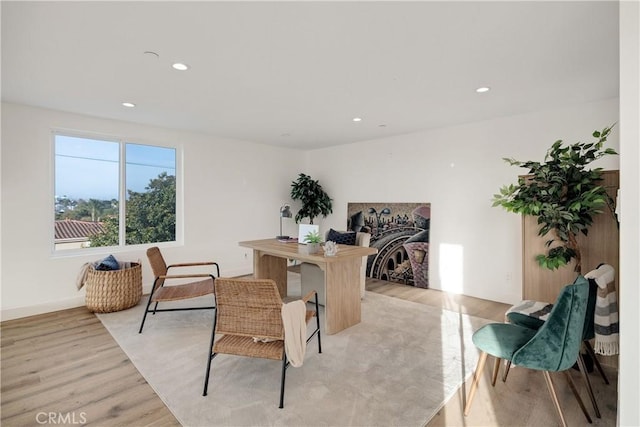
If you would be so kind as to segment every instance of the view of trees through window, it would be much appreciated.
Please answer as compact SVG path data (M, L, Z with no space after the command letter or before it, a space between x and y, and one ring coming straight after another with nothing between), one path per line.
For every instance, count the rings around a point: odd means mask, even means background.
M175 241L176 237L176 151L172 148L161 147L56 134L55 141L55 250L94 247L127 245ZM119 221L124 216L124 225Z

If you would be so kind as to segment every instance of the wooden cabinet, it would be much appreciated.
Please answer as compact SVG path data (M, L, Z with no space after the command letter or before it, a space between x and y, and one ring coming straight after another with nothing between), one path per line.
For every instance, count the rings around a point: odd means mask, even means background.
M523 299L529 299L554 303L562 287L573 282L576 276L573 263L558 270L553 271L539 267L535 257L545 251L545 242L547 238L538 236L539 227L535 216L523 216ZM616 285L618 284L619 256L619 232L616 220L609 209L605 207L602 213L596 217L586 236L581 234L578 238L580 244L582 256L582 273L585 274L596 267L601 263L611 264L616 270ZM610 197L615 201L619 184L619 171L604 171L602 183Z

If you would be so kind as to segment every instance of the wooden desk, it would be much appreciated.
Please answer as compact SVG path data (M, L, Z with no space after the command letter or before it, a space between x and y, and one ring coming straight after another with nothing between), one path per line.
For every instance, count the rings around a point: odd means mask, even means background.
M325 324L324 333L333 334L361 322L360 277L360 269L362 261L362 257L377 253L377 248L345 245L338 245L339 250L336 256L326 257L321 253L311 255L307 253L306 246L295 243L284 243L274 239L239 242L240 246L253 249L254 277L258 279L273 279L276 283L281 296L287 297L287 259L316 264L324 271L325 300Z

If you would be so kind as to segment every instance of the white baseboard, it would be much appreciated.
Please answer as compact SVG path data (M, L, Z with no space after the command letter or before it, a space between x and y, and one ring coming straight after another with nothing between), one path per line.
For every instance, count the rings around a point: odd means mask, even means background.
M85 300L84 295L63 300L53 301L41 304L14 308L4 309L0 310L0 320L5 321L42 314L68 309L73 308L80 307L85 305Z
M3 321L11 320L48 313L68 309L80 307L85 305L85 294L62 300L52 301L41 304L5 309L0 309L0 320ZM247 275L252 273L252 269L240 269L226 272L225 277L235 277ZM143 294L148 294L151 289L152 283L143 284Z

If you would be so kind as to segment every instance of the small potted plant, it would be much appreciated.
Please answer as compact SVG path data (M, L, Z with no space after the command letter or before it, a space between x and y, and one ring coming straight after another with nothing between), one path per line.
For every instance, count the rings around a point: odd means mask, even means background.
M315 231L310 231L304 238L304 242L307 243L307 250L309 254L314 254L320 252L320 244L322 239L319 233Z

